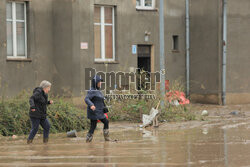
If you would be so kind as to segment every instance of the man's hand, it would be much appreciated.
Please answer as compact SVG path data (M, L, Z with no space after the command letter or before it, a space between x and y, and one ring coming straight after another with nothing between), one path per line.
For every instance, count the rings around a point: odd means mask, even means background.
M53 104L54 103L53 100L50 100L50 104Z
M32 112L36 111L34 110L36 109L31 109Z
M90 109L94 111L96 108L93 104L90 108L92 108Z

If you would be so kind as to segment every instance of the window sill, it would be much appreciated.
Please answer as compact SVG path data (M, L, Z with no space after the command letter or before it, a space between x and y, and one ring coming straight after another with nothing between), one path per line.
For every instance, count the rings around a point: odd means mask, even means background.
M95 61L94 64L119 64L119 62L117 61Z
M32 0L30 0L8 0L11 2L28 2Z
M136 7L136 11L147 11L158 12L158 9L156 8L140 8Z
M32 62L32 60L27 58L7 58L6 61L9 62Z

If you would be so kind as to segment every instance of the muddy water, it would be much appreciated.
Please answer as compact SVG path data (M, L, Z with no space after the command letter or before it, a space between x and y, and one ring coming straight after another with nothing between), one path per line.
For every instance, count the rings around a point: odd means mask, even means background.
M190 167L207 166L215 167L216 166L233 166L237 167L242 166L250 166L250 123L246 120L239 120L233 121L229 120L224 122L219 121L211 123L205 123L192 128L185 128L167 129L167 124L157 129L150 129L144 130L139 128L134 124L121 124L111 126L111 138L120 140L117 142L104 142L100 126L96 132L92 143L88 144L84 142L85 132L79 133L79 138L68 138L63 134L50 135L49 144L45 145L42 142L42 136L36 136L33 144L29 145L25 144L25 137L19 137L14 140L10 138L0 138L0 166L37 166L42 167L49 166L53 167L80 166L84 166L113 167L122 166L126 167L131 166L184 166Z

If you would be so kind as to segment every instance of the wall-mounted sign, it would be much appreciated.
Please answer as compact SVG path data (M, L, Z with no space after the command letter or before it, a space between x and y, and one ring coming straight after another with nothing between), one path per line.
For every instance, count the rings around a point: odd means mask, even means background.
M88 43L86 42L81 42L80 47L82 49L88 49Z
M137 54L137 45L132 45L132 54Z

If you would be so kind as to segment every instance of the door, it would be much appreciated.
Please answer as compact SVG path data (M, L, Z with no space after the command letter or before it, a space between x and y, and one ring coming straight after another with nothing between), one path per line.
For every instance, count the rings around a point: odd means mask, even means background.
M138 61L138 66L139 72L147 72L147 77L146 81L150 81L151 64L151 46L149 45L138 45L138 59L137 63ZM141 90L141 87L145 85L144 84L142 81L141 86L138 86L138 90Z
M144 71L151 72L151 46L149 45L138 45L138 67L139 69Z

